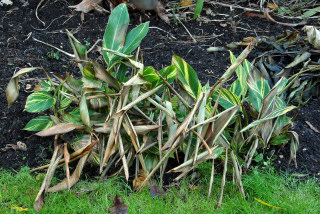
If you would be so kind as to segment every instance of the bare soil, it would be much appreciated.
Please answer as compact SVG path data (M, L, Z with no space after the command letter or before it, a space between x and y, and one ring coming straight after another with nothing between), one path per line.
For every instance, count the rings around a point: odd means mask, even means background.
M22 1L14 1L13 5L0 7L0 101L1 114L0 119L0 148L4 148L6 144L16 144L19 140L27 145L27 151L19 151L9 150L5 152L0 152L0 167L18 169L23 166L36 167L48 161L52 155L53 138L42 138L34 136L29 132L22 130L26 123L36 115L24 111L24 107L27 96L31 93L33 88L44 75L39 71L30 74L20 81L20 97L9 109L6 102L5 91L6 85L15 71L19 68L34 66L43 66L47 72L62 74L68 72L76 75L77 69L67 56L60 53L59 60L48 57L48 53L54 49L36 42L32 38L39 39L71 53L71 48L64 29L69 29L80 42L93 44L97 39L102 39L109 16L96 12L84 14L84 22L81 22L80 13L72 10L67 6L78 4L80 0L60 1L46 1L39 9L38 15L46 25L44 26L35 16L36 7L39 1L29 0L29 6L23 6ZM223 73L230 64L228 52L221 52L209 53L205 50L210 46L224 46L233 41L239 41L243 38L251 36L274 36L284 31L294 29L272 23L265 19L246 16L243 10L235 10L235 17L237 24L237 36L233 35L229 22L222 16L211 17L203 11L203 15L211 19L221 19L218 21L205 23L192 20L183 23L198 42L194 43L189 35L183 27L172 22L171 27L161 20L152 12L148 12L148 17L139 12L131 13L131 28L139 24L141 18L143 22L150 21L150 29L148 34L141 44L144 64L160 69L171 64L171 58L173 54L183 57L197 72L202 84L209 82L211 86ZM294 124L294 129L298 132L300 140L300 148L297 155L298 169L292 164L288 166L288 162L290 155L289 149L290 145L286 145L282 148L276 148L275 165L277 169L286 170L290 172L307 173L311 175L319 176L320 170L320 144L319 140L320 134L313 131L305 122L308 121L320 131L320 98L316 97L300 109L298 117ZM229 7L209 6L214 13L229 14ZM257 54L253 51L248 59L253 59ZM238 54L242 50L235 50L234 54ZM92 58L98 57L92 52ZM281 20L288 22L292 20Z

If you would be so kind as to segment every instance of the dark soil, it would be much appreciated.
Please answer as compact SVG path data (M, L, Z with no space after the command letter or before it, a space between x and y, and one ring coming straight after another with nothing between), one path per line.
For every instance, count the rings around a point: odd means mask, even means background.
M103 37L104 30L109 16L96 12L85 14L83 24L80 18L80 13L68 8L69 5L74 5L80 2L75 0L65 1L46 1L39 9L39 18L47 24L43 26L36 18L35 11L39 1L29 0L29 5L24 7L20 1L14 1L13 5L0 7L0 68L1 72L0 87L1 110L0 123L0 148L4 148L6 144L16 144L19 140L27 145L27 151L14 151L0 152L0 167L18 169L23 166L36 167L48 161L52 155L53 138L41 138L34 136L29 132L22 130L26 123L36 115L23 111L27 96L31 93L33 88L39 81L38 77L45 77L40 71L30 74L20 81L20 97L9 109L6 102L5 89L7 84L16 69L33 66L42 66L47 72L52 73L64 74L65 72L76 73L76 68L66 55L59 53L59 60L49 58L47 53L54 49L36 42L31 38L37 38L71 53L69 42L65 33L65 29L69 29L80 42L92 44ZM233 41L239 41L243 38L251 36L274 36L286 30L293 30L293 28L284 27L257 17L247 17L242 10L236 10L235 15L238 28L236 37L232 33L231 26L223 16L207 17L211 19L219 19L223 21L203 23L192 20L184 23L187 28L198 42L195 44L182 26L173 24L169 26L157 17L155 13L149 12L149 17L136 13L131 13L131 27L138 25L141 16L142 21L150 21L150 29L148 34L141 45L145 66L152 66L158 69L171 64L171 58L173 54L183 57L197 72L199 77L203 84L209 81L210 85L214 84L230 64L228 52L221 52L209 53L205 50L210 46L224 46ZM320 130L320 115L320 98L315 98L307 105L300 109L294 128L298 132L300 140L300 149L297 155L298 169L295 169L294 165L287 166L290 154L288 145L278 151L275 155L282 156L275 161L275 167L292 172L304 172L319 176L320 170L320 144L319 140L320 134L313 131L304 121L308 121ZM212 6L211 10L216 13L229 14L229 7ZM255 55L253 51L249 59L253 59ZM235 55L242 50L235 50Z

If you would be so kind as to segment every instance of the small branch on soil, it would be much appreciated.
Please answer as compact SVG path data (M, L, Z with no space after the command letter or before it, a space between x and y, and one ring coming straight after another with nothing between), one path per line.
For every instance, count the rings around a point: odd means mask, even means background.
M42 4L44 0L41 0L37 6L36 8L36 12L34 13L36 13L36 17L43 25L44 26L45 26L45 22L44 22L39 18L38 14L38 10L41 5Z
M52 45L45 42L39 40L33 37L33 40L40 43L44 44L57 50L60 51L60 52L65 54L66 55L74 58L76 56L73 54L71 54L63 50Z
M149 29L156 29L166 33L172 38L176 40L178 39L175 37L170 33L169 32L162 29L158 27L149 27Z
M177 16L174 15L175 17L178 21L185 29L195 43L197 43L197 41L192 35L186 27Z

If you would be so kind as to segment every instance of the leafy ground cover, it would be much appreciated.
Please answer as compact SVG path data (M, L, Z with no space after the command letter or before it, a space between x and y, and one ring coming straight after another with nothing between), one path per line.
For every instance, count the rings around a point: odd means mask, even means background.
M217 204L219 193L219 185L222 177L217 177L213 186L213 194L209 199L207 196L208 181L210 178L210 165L207 164L198 169L203 176L199 183L199 187L193 188L190 186L189 177L180 182L179 187L175 187L168 189L166 193L159 197L152 198L147 188L139 194L134 193L132 189L124 182L123 178L113 179L104 181L90 180L82 181L71 190L52 194L47 197L45 205L41 213L105 213L113 204L113 198L117 195L121 197L128 208L129 213L293 213L319 213L320 209L320 188L316 181L312 178L300 181L288 174L283 173L279 174L273 170L264 170L260 171L255 169L249 174L244 176L243 183L247 198L247 200L243 200L236 186L230 181L227 182L225 193L225 199L223 204L219 210L213 209ZM28 213L35 213L33 206L33 199L37 194L39 185L41 184L43 177L28 173L28 168L23 168L17 173L2 169L0 176L0 208L3 213L14 213L18 210L27 209Z

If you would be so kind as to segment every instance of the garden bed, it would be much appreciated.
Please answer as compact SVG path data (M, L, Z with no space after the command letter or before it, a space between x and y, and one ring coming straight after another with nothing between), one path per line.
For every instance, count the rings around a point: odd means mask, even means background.
M79 3L79 1L49 1L40 7L38 13L41 20L46 23L45 27L36 17L35 12L38 2L30 1L28 7L16 0L12 6L1 6L0 17L0 30L4 33L0 33L0 63L1 67L0 92L1 99L0 138L0 148L4 148L6 144L16 144L19 140L27 145L27 151L19 151L9 150L5 152L0 152L0 167L18 169L26 165L32 168L47 162L51 157L53 145L53 138L42 138L35 136L30 132L22 130L25 125L35 115L23 111L26 99L36 84L38 84L40 71L29 74L20 81L20 95L17 101L8 109L5 96L5 89L16 68L42 66L47 72L62 74L68 72L77 76L78 69L62 52L55 56L56 50L34 41L33 38L49 43L68 52L72 52L68 39L65 33L65 29L70 30L79 41L92 45L98 39L103 37L105 27L109 16L96 12L85 14L83 23L81 21L81 13L72 10L67 6ZM139 24L140 16L143 22L150 20L150 27L149 32L141 44L144 65L160 69L171 64L171 60L173 53L183 58L195 69L203 85L208 82L212 85L220 78L230 64L229 53L225 52L208 53L206 49L211 46L225 46L234 41L239 41L243 38L253 36L274 36L286 30L302 30L298 28L291 28L272 23L265 19L245 15L244 10L235 10L235 18L237 22L237 36L233 35L231 26L223 16L219 16L212 18L222 20L206 23L193 20L183 23L197 41L196 44L182 25L177 25L172 22L170 26L161 20L152 12L148 13L149 18L141 13L132 13L131 18L131 28ZM319 130L320 112L320 97L313 97L309 103L301 108L293 128L299 135L300 144L297 156L298 166L297 170L292 162L288 167L290 154L289 143L282 148L270 148L275 151L273 158L276 168L320 177L320 146L319 139L320 133L314 132L306 122L310 123ZM229 14L229 8L217 5L209 7L214 13ZM249 60L256 56L253 51L249 56ZM235 55L242 50L234 50ZM292 22L292 20L281 20L287 22ZM99 55L93 51L92 55Z

